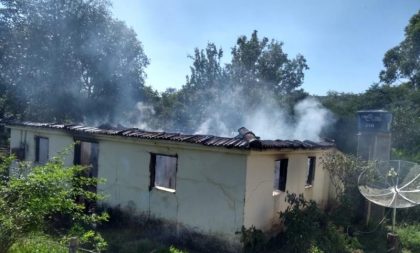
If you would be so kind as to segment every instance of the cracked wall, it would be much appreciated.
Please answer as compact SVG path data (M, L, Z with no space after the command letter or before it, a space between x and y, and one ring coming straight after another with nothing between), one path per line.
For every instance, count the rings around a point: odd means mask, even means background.
M221 148L210 148L180 143L162 143L117 137L101 136L93 136L99 144L98 167L98 177L106 179L105 183L98 186L98 190L106 195L105 203L114 206L119 206L133 210L138 214L144 214L178 223L185 227L229 239L237 240L235 233L241 229L243 221L246 163L246 152L238 152ZM11 127L11 147L18 147L24 142L26 146L26 160L33 161L35 157L35 136L41 136L49 138L49 158L66 148L71 148L65 160L65 165L73 165L73 151L72 146L74 138L70 133L59 130L24 127ZM156 189L149 190L150 177L149 172L150 153L155 153L171 155L178 155L178 167L176 175L176 192L172 193Z
M243 225L248 227L252 225L264 230L270 229L278 220L278 213L287 207L284 192L273 193L275 159L289 158L286 191L302 194L308 199L312 199L324 206L328 198L330 182L327 173L321 168L320 157L324 151L278 151L250 152L207 147L191 144L145 140L107 136L95 136L95 140L99 142L99 165L98 177L106 179L105 183L98 186L98 190L106 195L106 203L112 206L119 206L133 210L138 214L144 214L164 219L201 232L220 236L225 239L238 241L238 235L234 234L239 231ZM73 136L67 132L59 130L23 127L11 127L11 148L19 147L21 143L26 143L26 160L34 161L35 152L35 135L49 138L49 158L73 144ZM153 189L149 192L150 176L149 168L150 153L154 153L179 156L176 177L176 193ZM308 156L317 156L317 163L313 187L305 189ZM65 162L68 166L73 163L73 151L71 148Z
M222 149L216 150L196 149L180 145L174 146L157 143L149 143L145 145L137 143L123 142L108 139L100 141L99 170L99 177L106 178L106 183L98 188L109 196L105 201L113 206L117 206L134 208L137 212L159 218L165 219L202 232L235 238L235 232L240 231L243 221L246 163L246 154L227 152ZM154 153L178 156L178 166L176 176L176 192L172 193L154 188L149 192L149 171L150 153Z
M324 154L322 151L285 151L275 153L253 153L248 157L247 162L246 193L244 213L244 226L249 227L253 226L266 231L270 230L273 226L279 223L279 212L284 211L288 205L285 200L286 192L274 191L274 179L275 161L284 158L289 158L286 186L286 191L298 194L304 194L305 199L313 199L323 207L329 199L329 176L322 166L320 157ZM315 176L313 186L309 188L305 188L305 183L307 176L308 156L317 156L316 163Z

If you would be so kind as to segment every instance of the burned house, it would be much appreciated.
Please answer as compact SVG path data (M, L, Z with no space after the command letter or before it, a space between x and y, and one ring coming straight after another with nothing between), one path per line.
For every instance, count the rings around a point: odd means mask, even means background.
M65 148L72 147L66 161L66 165L79 164L91 166L90 176L107 179L105 183L98 185L98 191L103 193L108 197L103 201L111 206L129 207L137 213L166 220L203 233L221 236L233 240L237 239L236 232L241 230L242 226L249 227L253 225L263 230L268 230L278 222L278 213L287 207L285 200L286 192L301 193L308 199L315 200L320 206L324 206L331 195L329 177L326 170L322 169L321 157L335 147L332 143L324 142L273 140L261 140L245 128L240 128L237 136L232 138L206 135L190 135L175 133L142 131L138 129L103 129L78 125L71 125L36 123L11 123L6 126L11 130L11 149L20 159L42 164Z

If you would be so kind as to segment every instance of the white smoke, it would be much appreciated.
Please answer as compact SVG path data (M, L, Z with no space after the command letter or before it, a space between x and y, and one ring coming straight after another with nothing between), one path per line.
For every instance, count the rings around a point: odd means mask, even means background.
M318 101L312 98L310 98L302 101L296 105L294 109L298 119L295 126L294 133L294 139L305 139L317 141L320 139L320 134L323 129L331 123L332 119L332 113L321 105Z
M223 122L223 121L218 113L216 113L211 116L202 123L200 125L194 134L209 134L223 136L230 136L233 134Z
M156 114L155 110L153 106L142 102L138 102L135 107L135 110L131 113L136 115L136 121L130 124L133 127L145 130L155 130L157 129L152 129L148 124L146 119L149 119Z
M272 103L267 103L250 112L243 112L243 122L237 122L236 129L245 126L263 139L275 139L306 140L319 141L322 130L333 122L332 116L331 112L322 106L319 101L313 98L308 98L299 102L294 108L294 116L290 115L280 108ZM197 129L196 134L208 134L224 136L233 136L237 134L228 128L220 118L219 113L213 113L210 117L203 122Z

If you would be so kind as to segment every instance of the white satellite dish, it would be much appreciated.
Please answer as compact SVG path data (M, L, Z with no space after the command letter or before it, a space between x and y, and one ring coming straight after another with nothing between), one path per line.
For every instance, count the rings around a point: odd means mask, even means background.
M383 161L375 162L373 166L367 169L360 174L358 181L358 187L361 194L371 202L381 206L393 208L392 227L393 232L395 227L396 209L399 208L409 208L420 204L420 167L418 164L411 162L399 160L392 160L390 161Z

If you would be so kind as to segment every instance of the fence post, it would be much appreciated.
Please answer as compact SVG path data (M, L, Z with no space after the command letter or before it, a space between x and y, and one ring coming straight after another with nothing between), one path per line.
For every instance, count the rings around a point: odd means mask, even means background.
M72 237L71 239L70 237L69 246L69 253L77 253L77 250L79 245L78 238L76 237Z

